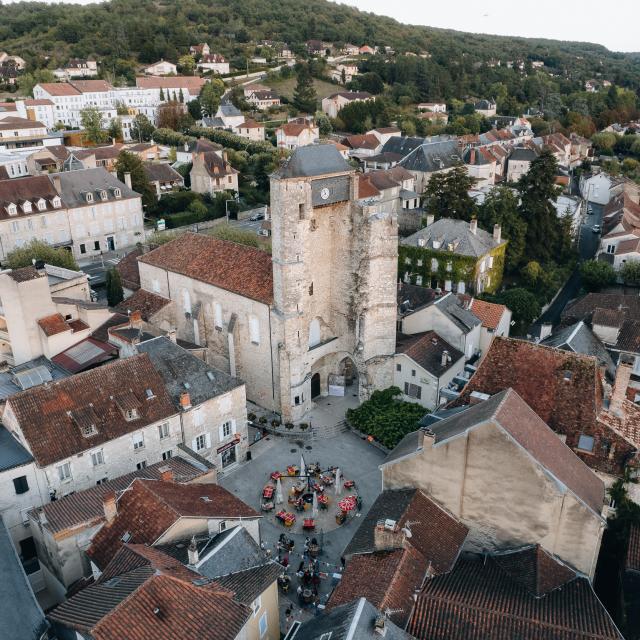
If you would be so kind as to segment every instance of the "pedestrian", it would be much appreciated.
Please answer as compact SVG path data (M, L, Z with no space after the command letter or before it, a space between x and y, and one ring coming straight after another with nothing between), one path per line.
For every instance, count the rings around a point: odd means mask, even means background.
M303 590L301 585L298 585L296 592L297 592L298 599L299 605L302 605L303 603Z
M287 571L289 563L289 557L286 553L282 559L281 564L284 568L286 572Z
M341 568L343 572L344 571L346 564L346 560L344 556L341 556L340 560L341 564Z

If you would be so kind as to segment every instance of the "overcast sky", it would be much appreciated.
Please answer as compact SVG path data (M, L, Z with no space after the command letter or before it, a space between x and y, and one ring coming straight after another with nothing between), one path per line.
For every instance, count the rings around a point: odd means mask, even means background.
M363 10L392 17L404 23L425 25L471 32L530 37L544 37L554 39L594 42L601 44L614 51L640 51L640 38L638 34L638 24L640 20L640 0L610 0L606 3L599 0L538 0L528 3L499 0L408 0L341 0L342 3L351 5Z

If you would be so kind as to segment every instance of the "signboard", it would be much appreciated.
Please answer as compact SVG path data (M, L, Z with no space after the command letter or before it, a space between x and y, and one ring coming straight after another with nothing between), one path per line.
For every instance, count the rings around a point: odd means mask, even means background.
M237 433L234 439L234 440L218 448L216 451L219 454L223 452L228 450L233 447L237 445L240 440L240 436Z
M156 230L158 231L162 231L166 229L166 224L165 219L158 219L156 223Z

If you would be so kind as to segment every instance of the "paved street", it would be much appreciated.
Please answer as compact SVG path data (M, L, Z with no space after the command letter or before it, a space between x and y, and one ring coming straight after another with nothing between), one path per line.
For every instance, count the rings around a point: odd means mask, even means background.
M220 484L260 511L262 487L268 482L271 472L275 470L283 471L290 464L299 464L302 453L307 463L319 462L322 468L338 466L346 479L355 480L357 491L364 501L362 511L349 518L345 524L328 531L316 531L314 535L323 546L319 559L323 578L319 587L320 603L324 603L333 587L333 574L339 572L341 552L351 538L366 512L381 490L381 478L378 466L384 458L384 454L351 432L343 432L332 438L307 440L303 445L280 438L268 437L251 446L253 460L242 465L220 479ZM281 533L285 532L296 543L293 552L289 557L290 566L288 572L292 579L289 594L281 597L281 618L283 632L287 624L285 610L293 606L292 619L305 619L314 614L314 608L301 609L297 601L296 589L299 584L295 574L300 562L305 535L291 534L276 519L273 513L264 516L260 526L262 539L277 558L276 543Z
M557 325L560 321L561 313L569 302L578 296L581 286L581 279L578 266L565 283L553 302L528 331L532 335L539 335L540 324L548 324ZM580 261L588 260L594 257L600 242L600 234L593 232L592 227L597 224L602 225L602 219L604 206L593 203L589 203L593 213L586 215L580 228L578 246Z

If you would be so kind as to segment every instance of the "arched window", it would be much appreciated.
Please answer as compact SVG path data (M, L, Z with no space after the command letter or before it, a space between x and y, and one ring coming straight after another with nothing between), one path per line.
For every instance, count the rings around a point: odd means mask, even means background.
M320 323L318 318L314 318L311 322L309 326L309 349L317 345L321 342L321 334Z

